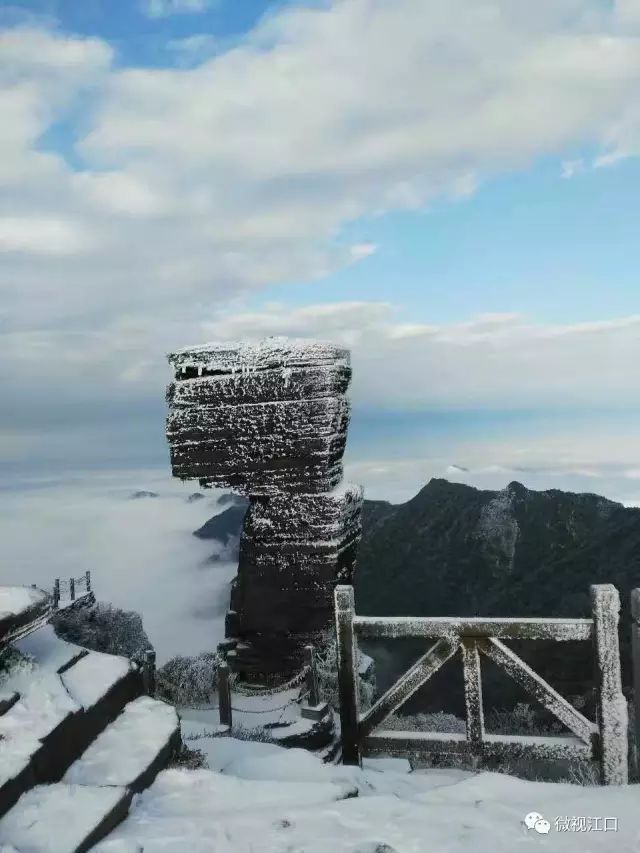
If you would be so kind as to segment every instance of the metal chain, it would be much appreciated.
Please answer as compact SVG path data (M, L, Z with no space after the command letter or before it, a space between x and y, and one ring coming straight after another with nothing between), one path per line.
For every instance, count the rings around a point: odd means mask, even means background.
M306 666L286 682L273 687L259 688L253 688L246 684L239 682L237 674L232 674L230 678L230 683L235 692L248 697L266 695L272 695L299 686L304 680L310 668Z
M240 713L257 714L259 715L264 714L272 713L283 710L287 708L294 703L294 700L284 705L273 708L263 709L265 710L249 709L239 708L231 705L232 710Z
M265 709L250 709L231 706L232 710L240 713L255 714L262 715L284 710L292 705L300 702L308 694L308 690L300 696L292 699L287 703L283 705ZM219 710L219 706L215 706L207 703L193 703L184 707L194 710L210 710L212 711ZM177 685L158 677L156 679L156 685L164 688L170 691L175 691Z

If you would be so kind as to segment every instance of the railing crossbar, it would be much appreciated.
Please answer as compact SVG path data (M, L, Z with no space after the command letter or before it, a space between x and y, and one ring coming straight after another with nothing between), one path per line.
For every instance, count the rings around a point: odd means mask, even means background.
M435 643L368 711L360 717L358 727L358 734L360 738L365 737L376 727L382 723L436 673L446 661L456 653L459 645L459 641L442 638Z
M535 618L504 618L482 617L463 618L443 617L376 617L355 615L353 622L356 635L360 638L396 638L435 639L448 636L471 637L493 637L501 639L551 640L558 641L579 641L590 640L593 635L593 619Z

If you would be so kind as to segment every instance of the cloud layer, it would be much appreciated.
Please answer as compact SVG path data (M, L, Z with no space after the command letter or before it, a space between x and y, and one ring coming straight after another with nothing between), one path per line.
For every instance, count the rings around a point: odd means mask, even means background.
M213 650L224 635L224 614L228 606L229 584L236 571L236 564L218 563L207 565L206 561L216 548L192 536L192 532L216 512L214 492L207 499L190 504L185 499L194 487L173 482L166 476L141 472L123 476L105 475L84 479L67 478L65 485L36 481L28 490L0 492L3 532L0 550L3 583L36 584L50 590L55 577L79 576L90 568L97 597L124 609L133 609L142 614L145 628L157 651L160 663L173 654L192 654ZM130 494L138 488L157 489L160 497L130 500Z
M594 147L599 165L640 151L640 30L634 3L625 0L606 10L597 0L487 1L441 0L338 0L308 7L287 6L266 18L237 45L187 68L123 68L107 42L32 26L0 31L0 255L2 259L0 334L5 382L5 456L22 443L19 421L31 412L33 426L65 410L81 421L104 407L118 411L160 398L166 377L163 354L174 346L211 337L284 332L342 338L354 346L357 400L384 406L623 404L636 386L631 365L638 360L637 317L594 326L542 327L523 317L479 317L446 327L430 326L428 316L404 324L392 305L354 302L245 313L242 302L276 282L315 280L376 250L370 243L351 245L340 237L345 224L390 210L422 208L437 199L465 195L496 173L529 166L537 157L584 145ZM148 3L150 15L200 11L202 0Z
M441 3L436 0L341 0L314 8L289 7L267 18L239 45L188 70L114 67L112 49L102 41L35 29L9 29L0 34L0 107L2 112L0 249L4 254L4 285L11 295L2 308L13 327L33 329L77 322L118 335L118 322L131 317L144 324L152 310L156 328L178 315L192 321L218 302L279 281L315 278L353 259L352 249L334 240L342 224L384 210L421 207L434 198L465 193L490 174L529 165L535 157L575 144L592 143L608 158L636 152L640 135L636 93L640 75L640 37L628 3L604 13L599 2L552 0L532 5L518 2ZM46 137L57 129L61 147Z
M210 339L258 338L266 334L323 337L344 341L352 348L354 371L353 395L357 403L383 408L459 408L492 407L496 409L550 407L636 406L637 369L640 352L640 314L609 321L560 325L540 324L520 314L488 314L464 322L445 325L398 322L393 305L373 302L346 302L289 309L283 305L272 305L258 312L223 315L205 329Z

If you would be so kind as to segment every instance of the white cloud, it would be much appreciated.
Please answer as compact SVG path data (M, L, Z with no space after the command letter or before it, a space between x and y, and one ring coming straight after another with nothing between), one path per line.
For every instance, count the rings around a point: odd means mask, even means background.
M579 174L585 170L585 161L580 158L576 159L568 160L562 162L561 167L561 176L566 179L569 179Z
M0 540L0 560L3 583L37 584L51 590L55 577L79 576L90 568L97 597L121 608L138 610L161 663L173 654L194 654L212 650L224 636L224 613L228 607L229 585L237 566L227 563L206 564L216 545L193 537L192 533L217 511L212 491L209 499L190 504L185 499L194 489L193 484L182 484L148 470L120 475L95 474L89 478L65 477L65 484L34 481L21 491L0 491L0 509L3 534ZM129 500L131 492L148 488L160 494L157 499Z
M87 76L94 77L97 72L106 70L112 57L112 50L105 42L97 38L83 38L70 35L59 36L49 31L28 27L19 27L0 31L0 65L3 82L24 80L25 76L53 85L72 82L75 86L80 76L87 82Z
M153 19L158 18L162 18L180 14L200 14L217 5L218 0L141 0L141 7L144 14Z
M169 213L174 201L161 195L150 180L145 181L143 177L121 172L79 172L72 176L73 183L79 194L83 195L87 203L99 211L112 213L127 217L153 217Z
M189 67L200 63L204 60L210 57L220 49L220 40L215 36L204 33L194 34L194 35L182 38L169 40L167 43L167 49L175 58L178 65L185 67Z
M0 217L0 252L31 253L37 255L73 255L91 250L94 239L85 232L81 224L53 218L19 217Z
M567 491L597 493L630 506L640 498L637 479L630 475L629 465L640 459L640 440L635 430L616 422L615 418L586 423L575 417L541 417L531 422L510 423L502 420L491 439L479 432L473 439L465 438L469 430L458 431L459 424L453 424L447 435L429 430L429 418L424 419L423 433L419 436L414 429L410 436L403 432L401 419L395 440L377 448L377 452L363 458L352 445L348 447L345 471L351 481L363 483L367 497L401 502L409 499L433 477L466 484L481 489L501 489L514 479L535 490L558 489Z
M6 189L0 200L5 216L44 219L82 220L87 232L101 235L84 264L74 258L41 276L37 259L9 266L6 278L14 328L34 325L33 298L53 323L81 314L106 328L124 314L150 318L161 329L177 316L196 318L219 301L282 281L317 279L374 251L368 242L349 247L334 240L342 225L358 217L400 207L421 208L439 196L458 197L472 191L490 173L529 165L533 158L581 142L606 145L602 153L612 157L620 127L634 128L634 96L640 75L640 40L627 34L613 15L601 15L587 25L574 0L514 7L511 2L467 4L460 0L444 5L434 0L402 0L390 5L367 0L344 0L314 8L286 7L264 21L240 43L189 69L111 68L112 50L102 41L22 28L5 32L0 39L0 107L8 117L0 143L0 177ZM68 123L69 144L86 163L79 174L39 143L43 133L59 118ZM80 125L73 125L68 112L90 90ZM197 34L182 46L202 47L203 37Z
M377 246L372 243L359 243L351 246L350 250L351 256L354 261L358 261L366 258L374 254L377 250Z
M614 0L614 12L616 21L619 27L622 32L631 32L636 34L640 34L640 4L635 0Z
M259 338L269 334L338 339L352 347L354 370L353 395L359 403L386 408L473 407L518 408L634 405L637 383L636 366L640 357L640 314L609 321L556 325L537 323L522 315L510 313L481 315L468 321L448 324L406 323L397 319L398 310L388 303L346 302L287 309L279 304L253 313L225 313L204 329L210 339Z
M640 78L640 40L626 6L606 13L595 0L545 0L536 4L426 0L342 0L311 7L282 7L238 44L189 69L113 67L111 48L102 40L25 27L0 32L0 219L4 230L0 345L10 386L21 399L95 399L95 395L157 394L166 377L164 353L173 346L226 331L238 334L250 326L242 300L274 283L313 280L372 254L372 244L345 245L340 228L356 218L398 208L422 208L437 199L463 196L495 172L527 167L536 157L590 144L608 158L634 152L640 126L636 95ZM281 312L284 333L339 335L357 349L360 398L392 404L458 399L473 401L560 399L621 399L632 387L631 367L589 354L588 334L624 357L635 354L632 331L578 331L570 347L568 331L533 329L527 321L434 327L429 317L395 316L390 306L356 304ZM425 363L424 380L398 379L407 363ZM76 166L47 147L52 127ZM273 317L256 316L255 331L273 327ZM593 390L588 389L587 364L592 368ZM378 355L378 326L384 326Z

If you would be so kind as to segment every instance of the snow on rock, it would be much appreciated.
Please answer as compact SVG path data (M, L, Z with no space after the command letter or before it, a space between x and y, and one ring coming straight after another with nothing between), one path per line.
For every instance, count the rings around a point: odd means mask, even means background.
M123 711L98 737L69 769L64 778L65 782L86 785L128 785L135 781L149 766L179 728L179 721L175 709L170 705L143 695L128 704Z
M14 730L28 732L36 737L44 737L69 713L78 710L78 705L64 688L59 679L52 675L35 670L33 673L11 678L8 684L21 695L19 701L0 718L0 732L5 737L9 737Z
M244 535L265 547L276 547L285 542L316 548L319 553L328 548L344 546L345 540L349 541L360 536L360 519L363 494L361 486L345 483L338 488L322 494L297 494L281 493L266 500L255 499L251 501L245 520Z
M275 494L282 487L298 491L326 491L339 483L342 477L342 460L350 414L349 403L343 397L324 397L316 399L254 403L206 405L181 406L169 392L170 410L167 421L167 435L170 446L173 474L182 479L198 479L203 485L233 488L246 494Z
M127 659L99 653L91 652L82 657L84 650L57 637L51 626L47 625L15 644L18 651L27 657L11 667L0 684L2 694L19 693L19 700L0 717L0 785L17 775L28 763L31 757L41 747L41 740L47 736L70 714L91 706L129 671L130 664ZM75 660L74 664L60 675L57 671Z
M125 794L124 789L115 787L94 787L59 784L38 786L24 794L17 803L0 821L0 845L11 845L23 853L71 853L85 840L95 826L119 804ZM0 851L7 849L0 846Z
M48 624L41 628L14 644L14 645L22 654L32 658L41 669L53 672L64 666L84 652L83 648L64 640L57 636L52 625Z
M168 356L176 375L166 394L169 407L167 430L174 476L184 479L198 478L203 484L235 488L247 494L276 494L281 490L324 492L339 484L342 477L342 460L350 411L345 395L351 376L348 351L328 343L299 340L268 339L258 344L214 344L190 348Z
M516 545L519 532L519 526L514 514L515 492L511 487L507 487L482 508L475 532L476 537L483 541L485 547L495 549L501 562L507 570L512 570Z
M2 679L0 689L3 694L19 693L19 699L0 719L0 785L13 778L28 764L31 757L41 746L40 739L44 738L70 714L79 710L80 704L69 693L62 682L57 670L76 658L83 650L56 637L52 627L48 625L15 643L15 648L26 658L14 664Z
M133 665L127 658L96 652L91 652L59 676L67 690L77 703L84 708L90 707L106 694L111 687L128 674Z
M361 534L362 489L358 486L346 485L340 489L324 494L297 494L281 493L268 498L252 497L245 517L241 539L237 581L232 590L231 608L236 614L237 623L233 631L244 643L236 649L238 670L253 669L254 646L263 649L257 666L264 672L297 671L303 664L303 648L306 643L317 644L333 617L333 592L337 583L351 583L357 548ZM265 649L265 633L270 637L270 649Z
M204 370L214 372L248 373L268 369L281 369L290 370L296 367L306 367L311 364L326 365L340 364L348 367L350 363L349 351L331 343L304 338L290 338L279 336L270 336L257 343L239 342L215 342L183 348L167 356L177 373L200 367Z

